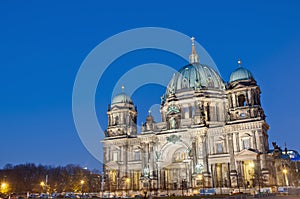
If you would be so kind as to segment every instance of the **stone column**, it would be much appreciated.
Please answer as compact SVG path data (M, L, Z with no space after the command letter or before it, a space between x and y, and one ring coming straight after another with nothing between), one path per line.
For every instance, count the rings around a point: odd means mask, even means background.
M230 187L231 185L230 169L230 163L227 163L226 166L226 174L227 182L226 187Z
M215 164L211 164L211 170L212 182L212 186L215 187L218 185L217 178L216 164L214 163Z
M149 143L145 143L145 149L144 147L145 153L145 166L150 166L148 165L149 161Z
M228 168L229 170L231 186L236 187L237 185L237 174L235 160L234 155L234 151L236 147L234 147L234 138L236 138L236 136L233 136L233 133L229 133L228 136L228 146L230 157L230 168Z
M202 152L203 162L203 173L204 183L205 187L209 187L211 183L210 182L211 175L210 174L208 166L209 166L208 163L208 159L207 142L207 136L206 134L202 136L201 135L202 145L202 150L203 154Z
M233 107L232 100L232 96L230 94L228 97L228 107L231 108Z
M237 131L235 134L235 138L236 144L235 142L236 150L238 153L240 150L240 143L239 134Z
M150 176L153 177L154 169L155 168L154 165L154 152L153 147L154 143L152 142L149 143L149 148L150 152L149 150L150 165L149 167L150 171Z
M264 185L267 186L269 185L270 181L270 175L268 167L267 169L266 154L262 154L260 155L261 159L261 169L262 167L261 172L262 177L264 180Z
M191 172L194 173L194 168L196 167L197 163L197 142L196 144L197 140L197 137L194 137L192 140L192 150L191 148L192 152L192 156L193 155L191 167Z
M159 162L155 163L157 164L157 189L159 190L160 189L161 179L161 174Z
M232 95L232 103L233 107L236 107L236 98L234 92Z
M253 107L253 98L251 94L251 90L248 90L247 92L248 96L248 99L249 105L250 103Z
M124 163L125 167L125 174L127 177L128 173L128 154L129 156L128 151L129 149L128 142L126 139L126 143L124 147L124 155L125 159Z
M234 154L233 139L233 135L234 134L230 133L228 135L228 149L230 157L230 170L236 170L235 161Z
M245 98L246 104L246 106L249 106L249 102L250 104L249 99L248 92L246 90L244 94L246 99Z
M255 130L253 131L252 132L253 141L254 149L258 150L257 139L256 135L256 131Z
M201 136L202 151L203 167L204 171L202 172L206 173L209 173L208 166L207 155L208 157L207 150L207 135L203 135L205 136Z
M145 169L146 163L146 148L145 143L141 143L141 152L142 166L141 171L143 176L144 173L143 172L144 167Z
M205 113L206 117L206 121L211 121L210 107L210 105L208 102L205 108L206 112L205 110L206 115Z

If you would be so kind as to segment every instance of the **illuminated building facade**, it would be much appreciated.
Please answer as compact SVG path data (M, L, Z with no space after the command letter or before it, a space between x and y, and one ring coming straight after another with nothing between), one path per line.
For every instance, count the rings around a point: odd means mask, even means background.
M104 146L104 170L106 178L105 191L116 192L122 190L133 191L150 190L162 192L167 191L186 189L189 193L202 187L256 187L262 183L266 186L276 184L275 174L270 171L273 160L273 156L269 154L268 133L269 126L266 122L260 98L261 91L252 73L241 65L241 61L237 62L240 66L231 74L229 82L225 82L216 70L209 66L200 63L193 41L189 64L181 68L171 79L165 93L161 98L161 122L155 122L153 116L149 113L142 127L142 132L138 134L136 123L138 113L131 98L123 92L113 98L108 110L108 126L105 132L105 138L102 142Z

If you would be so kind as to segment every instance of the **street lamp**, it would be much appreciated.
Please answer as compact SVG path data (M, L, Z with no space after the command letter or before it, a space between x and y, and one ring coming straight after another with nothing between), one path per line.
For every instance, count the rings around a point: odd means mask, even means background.
M7 184L6 183L2 183L1 185L1 189L5 189L7 186Z
M286 186L289 186L288 177L287 179L287 174L288 172L286 168L285 167L282 171L284 175L285 181Z
M130 178L128 177L125 178L125 184L126 194L128 197L129 188L130 182Z
M83 195L83 186L85 182L86 181L82 180L80 181L81 187L81 195Z
M1 184L1 193L7 193L8 191L8 184L4 182Z
M40 185L42 189L42 192L44 192L45 183L46 182L42 181L41 180Z

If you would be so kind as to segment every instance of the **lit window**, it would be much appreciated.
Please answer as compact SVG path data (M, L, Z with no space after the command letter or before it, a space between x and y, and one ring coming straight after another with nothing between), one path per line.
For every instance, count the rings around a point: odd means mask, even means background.
M192 106L192 111L191 109L192 114L191 112L192 118L195 114L195 108L196 107Z
M243 139L242 141L243 145L243 149L249 149L250 147L250 140L248 139Z
M184 119L189 118L189 108L187 107L186 106L183 110L184 118L186 118Z
M118 161L118 152L113 152L113 161Z
M135 151L134 156L135 161L136 160L140 160L140 151Z
M222 143L217 143L217 153L223 153L223 147Z

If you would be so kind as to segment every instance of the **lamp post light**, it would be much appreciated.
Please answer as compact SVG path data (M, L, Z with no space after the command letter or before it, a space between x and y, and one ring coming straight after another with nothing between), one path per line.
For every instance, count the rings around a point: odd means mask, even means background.
M2 182L1 185L1 193L7 193L8 191L8 184L6 182Z
M85 182L86 181L82 180L80 181L81 187L81 196L83 196L83 186Z
M41 192L44 192L45 183L46 182L42 181L40 183L41 188Z
M288 186L289 186L289 182L287 176L288 171L287 170L285 167L282 171L284 175L285 181L285 185Z
M130 179L131 178L127 177L125 179L125 185L126 195L129 196L129 191Z
M4 181L1 185L1 189L6 189L7 185Z

